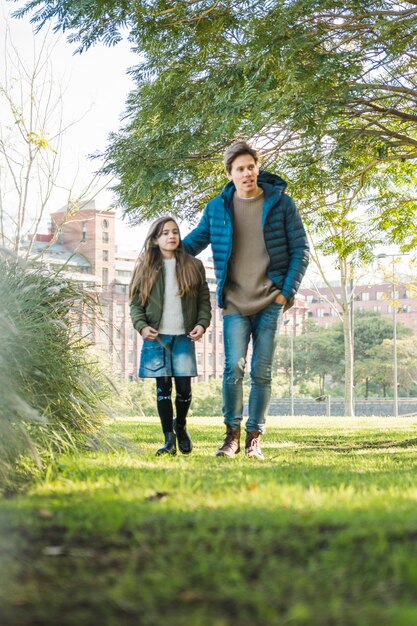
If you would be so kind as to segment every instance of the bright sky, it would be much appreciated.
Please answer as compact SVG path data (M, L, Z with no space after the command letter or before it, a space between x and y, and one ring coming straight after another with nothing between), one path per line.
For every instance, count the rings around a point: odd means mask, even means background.
M63 175L69 187L76 176L75 190L79 191L88 183L97 164L89 162L88 155L105 149L109 132L118 130L120 118L124 110L126 97L133 84L125 70L136 63L136 59L127 42L123 42L111 49L99 44L80 55L73 55L75 47L67 43L63 35L50 33L49 40L53 46L52 65L54 80L63 89L64 115L66 122L79 121L66 131L64 145ZM35 35L29 21L29 17L19 20L9 16L19 4L0 0L0 36L3 50L6 22L8 26L12 42L19 51L19 55L28 62L33 58L34 47L40 47L43 37L42 31ZM119 246L140 249L148 226L128 228L119 217L116 240ZM54 194L48 213L66 204L67 196L66 190ZM106 208L112 200L112 194L108 191L103 191L96 199L96 206Z

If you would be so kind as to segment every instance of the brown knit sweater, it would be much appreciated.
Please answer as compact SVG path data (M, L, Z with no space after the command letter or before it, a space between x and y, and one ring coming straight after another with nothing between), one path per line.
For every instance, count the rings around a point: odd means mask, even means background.
M266 275L270 260L265 245L262 227L262 212L264 197L263 192L254 198L239 198L235 192L233 200L234 210L234 226L232 250L224 292L225 300L224 315L239 313L245 316L253 315L265 308L274 301L279 292L271 280Z

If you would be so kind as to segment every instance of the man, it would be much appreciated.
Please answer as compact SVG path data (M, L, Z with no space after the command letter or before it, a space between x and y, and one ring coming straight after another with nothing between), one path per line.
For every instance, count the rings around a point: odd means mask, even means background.
M197 255L211 243L217 283L217 302L223 311L225 363L223 385L223 411L226 428L226 437L216 454L220 456L234 457L240 450L240 433L243 414L243 390L242 385L249 342L252 337L251 385L246 426L245 452L247 456L263 460L259 439L265 430L265 417L270 403L272 363L283 311L291 305L308 265L309 251L305 230L293 200L285 192L286 184L279 176L260 170L257 152L245 142L239 141L226 150L224 162L229 182L220 195L208 202L199 225L182 241L189 254Z

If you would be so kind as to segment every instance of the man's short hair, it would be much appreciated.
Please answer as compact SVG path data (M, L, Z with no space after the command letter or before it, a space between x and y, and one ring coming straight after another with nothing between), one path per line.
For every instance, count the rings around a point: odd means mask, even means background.
M225 166L227 173L230 174L232 169L232 164L235 159L239 156L246 154L251 155L257 164L259 159L257 151L244 141L238 141L229 146L225 152L223 162Z

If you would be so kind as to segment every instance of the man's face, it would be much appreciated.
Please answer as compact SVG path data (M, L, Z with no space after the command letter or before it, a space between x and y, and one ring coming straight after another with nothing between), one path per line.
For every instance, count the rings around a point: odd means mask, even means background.
M232 163L231 174L227 173L228 179L234 182L238 195L243 198L248 198L257 196L260 191L260 189L257 184L257 179L259 172L259 166L250 154L244 154L235 158Z

